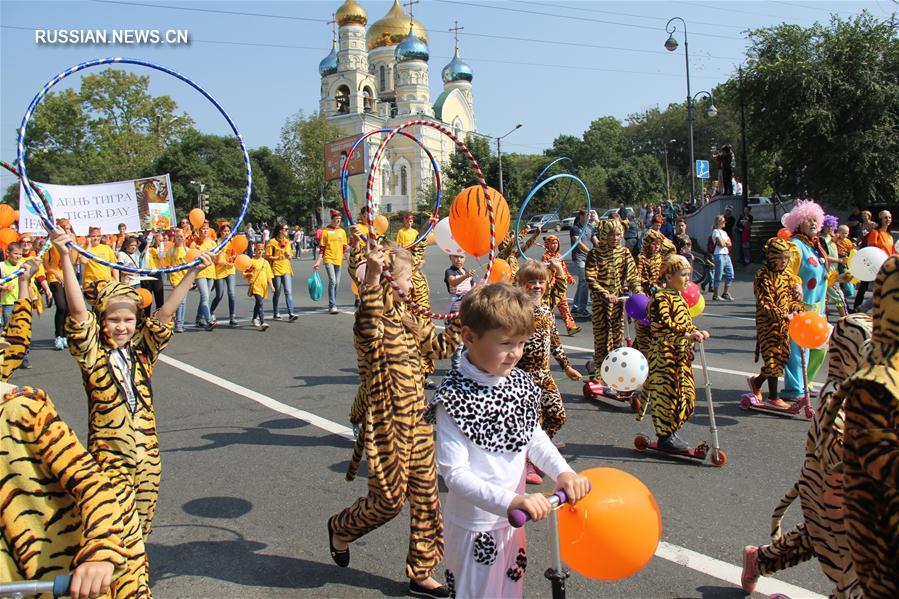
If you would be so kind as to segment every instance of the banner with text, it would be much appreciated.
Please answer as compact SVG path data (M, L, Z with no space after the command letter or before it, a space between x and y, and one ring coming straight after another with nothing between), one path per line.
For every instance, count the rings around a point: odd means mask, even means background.
M174 202L169 174L152 177L100 184L71 186L35 182L51 204L54 219L68 219L77 235L87 235L89 227L99 226L104 234L118 233L118 224L124 223L128 232L159 228L164 229L170 228L175 222ZM44 234L45 230L40 218L33 208L20 183L19 222L19 232Z

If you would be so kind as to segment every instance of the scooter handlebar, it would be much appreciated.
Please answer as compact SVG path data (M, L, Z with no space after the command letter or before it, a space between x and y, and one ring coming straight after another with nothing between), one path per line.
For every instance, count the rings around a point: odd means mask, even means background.
M0 583L0 597L19 596L29 596L47 593L52 593L54 597L64 597L69 595L71 583L71 575L57 575L53 581L26 581L10 583Z
M520 509L516 509L509 512L508 520L511 526L515 528L519 528L532 519L527 511ZM559 489L551 495L547 497L553 509L554 509L563 504L567 501L567 497L563 489Z

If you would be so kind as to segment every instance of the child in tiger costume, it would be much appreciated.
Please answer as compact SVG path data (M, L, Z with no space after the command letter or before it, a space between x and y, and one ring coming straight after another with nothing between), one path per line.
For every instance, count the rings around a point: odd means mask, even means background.
M675 434L691 416L695 406L695 388L692 366L694 342L701 342L709 337L709 333L697 329L692 322L688 306L681 294L690 280L690 266L685 257L675 254L667 257L661 267L659 278L660 285L655 292L649 306L649 316L652 341L648 358L649 364L649 375L643 387L643 396L652 403L652 417L660 448L678 452L686 451L691 447Z
M566 422L566 414L561 394L550 372L550 355L552 355L570 379L576 381L581 379L580 373L573 368L562 347L552 310L543 302L551 276L557 286L564 285L564 274L558 262L551 263L550 270L536 260L527 260L521 267L516 276L516 285L523 288L534 299L534 330L525 344L523 355L517 364L518 368L528 373L541 390L540 417L542 428L551 439ZM526 480L531 484L542 484L542 479L530 461L527 461Z
M654 230L650 229L644 237L641 253L637 256L636 263L637 270L640 281L640 292L651 298L657 286L663 258L660 252L663 240L667 239L662 234ZM635 324L636 334L635 346L645 356L649 355L651 337L649 325L645 325L638 320Z
M763 364L759 375L748 379L750 391L762 400L762 384L767 381L769 392L768 403L781 408L787 408L791 405L778 398L778 377L782 376L790 355L789 323L794 313L804 311L805 307L801 300L801 293L796 287L795 277L787 269L791 256L791 244L781 238L775 237L768 240L764 247L764 265L757 271L754 282L754 291L756 299L756 321L757 339L755 353L756 363L761 353Z
M430 310L431 305L430 300L430 290L429 283L422 269L425 263L425 257L426 243L423 241L411 249L410 252L412 259L412 281L411 298L417 305L425 310ZM425 389L432 389L436 386L434 382L430 377L436 370L436 365L433 359L429 357L423 357L423 363L425 378L424 383Z
M151 383L153 365L172 337L172 319L200 270L214 266L214 256L206 251L200 255L199 265L191 268L154 316L144 319L140 296L133 287L112 281L89 286L87 295L92 300L93 312L88 311L69 256L68 242L72 241L70 234L58 230L50 235L59 254L69 311L66 328L70 352L82 371L83 384L88 397L89 422L88 449L96 461L117 487L117 494L123 496L126 490L133 493L144 540L149 535L158 495L161 467Z
M549 288L544 300L551 310L557 309L565 324L569 336L574 336L582 329L576 324L566 297L567 288L575 282L574 278L569 272L565 263L561 259L559 238L555 235L549 235L544 238L544 253L541 259L544 264L550 264L556 261L560 265L562 273L556 275L551 268ZM564 285L557 284L556 279L564 281Z
M410 506L411 532L405 572L410 579L410 591L421 596L448 597L449 592L431 577L443 556L443 531L438 492L434 447L433 427L422 419L425 406L422 362L424 357L443 359L450 357L460 341L458 320L454 319L443 334L437 335L431 322L414 314L381 276L384 265L388 266L394 279L406 295L412 288L412 259L407 251L389 247L369 249L364 279L360 288L361 302L356 314L354 337L363 389L361 394L364 417L347 475L348 481L353 479L363 451L368 465L368 494L327 520L331 557L340 567L347 567L350 557L348 544L392 520L408 501Z
M843 458L844 520L849 539L849 551L864 597L868 599L883 599L899 597L899 352L899 257L891 256L882 266L875 283L873 313L873 333L871 351L858 372L844 385L845 403L845 422Z
M804 462L798 480L777 507L772 517L771 544L758 547L746 546L743 552L742 588L748 593L753 593L759 575L767 576L816 557L824 573L835 585L830 597L852 599L860 599L862 595L850 556L848 541L842 515L843 501L842 472L843 468L844 402L845 396L840 390L846 380L856 372L870 350L872 318L864 314L854 314L841 319L836 323L829 347L828 379L820 393L816 415L810 426L806 441ZM784 535L781 530L783 515L797 496L800 500L804 520Z
M623 339L623 295L625 287L635 293L640 287L640 282L632 255L621 243L623 232L620 222L612 220L600 221L597 235L599 243L588 253L585 266L585 275L593 302L592 319L594 342L594 366L592 375L595 380L600 381L599 369L606 355L611 351L621 346Z

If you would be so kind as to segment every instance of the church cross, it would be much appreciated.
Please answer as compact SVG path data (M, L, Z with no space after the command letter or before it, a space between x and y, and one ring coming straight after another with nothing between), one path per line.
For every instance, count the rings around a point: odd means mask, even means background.
M458 37L460 32L464 30L464 27L461 27L458 25L458 21L454 21L454 27L449 28L449 32L453 33L455 42L455 50L458 51L459 47L459 41Z
M410 16L410 20L411 22L412 14L412 6L416 4L420 3L420 0L407 0L403 3L404 7L405 5Z
M337 35L336 30L336 13L332 13L332 20L328 21L327 20L327 24L331 26L332 32L332 40L336 40Z

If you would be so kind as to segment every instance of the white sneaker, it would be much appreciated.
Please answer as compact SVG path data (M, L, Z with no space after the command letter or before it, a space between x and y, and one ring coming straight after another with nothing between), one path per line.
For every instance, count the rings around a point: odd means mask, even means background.
M260 322L258 318L253 318L252 320L252 324L253 326L258 328L260 326Z
M339 312L337 307L335 306L333 306L329 308L329 313L332 314L338 314Z
M56 350L63 350L65 347L65 342L63 337L56 337L54 342L54 346Z

